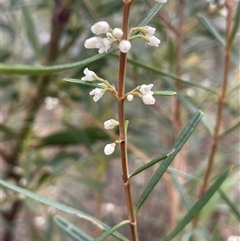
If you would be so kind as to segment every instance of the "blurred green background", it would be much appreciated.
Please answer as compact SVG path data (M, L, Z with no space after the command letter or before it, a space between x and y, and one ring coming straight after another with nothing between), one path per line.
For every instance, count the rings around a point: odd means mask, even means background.
M111 156L104 156L103 149L105 145L114 141L118 131L105 131L102 123L109 118L117 118L117 105L114 97L108 93L96 104L89 95L91 89L75 84L62 81L63 78L80 78L84 76L83 70L86 66L82 66L63 71L57 71L51 75L31 74L23 74L1 73L1 174L2 178L46 197L87 212L112 226L126 218L126 214L120 167L119 149ZM183 40L181 65L181 88L178 92L178 97L157 97L156 106L145 106L138 97L126 104L126 117L130 122L128 131L130 171L133 171L147 161L169 151L171 147L175 130L171 121L173 117L173 98L179 98L182 107L180 115L183 127L196 110L200 109L204 114L201 123L191 137L186 147L186 168L183 173L171 167L168 172L171 178L178 176L183 178L181 184L191 205L197 200L198 190L206 168L217 109L217 97L223 77L224 59L224 48L221 42L224 38L226 19L226 12L224 6L220 5L213 6L209 1L194 1L186 0L184 6ZM97 54L97 50L86 50L83 45L85 40L92 36L90 26L100 20L108 21L111 27L121 27L122 9L122 1L118 0L48 1L1 0L0 49L1 62L13 66L17 65L50 66L75 63ZM178 70L177 51L179 38L176 30L179 19L177 2L169 0L149 25L157 28L156 35L162 41L158 48L146 46L142 40L134 40L129 57L131 61L127 68L126 91L130 90L141 84L154 84L154 90L176 90L176 84L180 82L172 77ZM54 223L53 216L57 214L69 220L93 236L99 235L99 230L88 222L40 204L6 189L1 190L1 232L3 236L7 229L13 235L10 240L18 241L63 240L73 240ZM219 144L212 173L214 177L232 165L235 165L229 177L223 185L222 190L233 204L239 207L240 192L239 185L239 29L232 46L231 68ZM170 231L169 216L171 205L168 193L174 182L165 177L157 186L138 216L139 236L142 241L159 240ZM226 240L229 235L240 235L239 222L228 203L217 193L202 211L198 233L200 240ZM117 87L118 69L118 53L114 52L92 63L87 67ZM135 27L146 17L154 1L136 0L131 10L130 19L130 27ZM134 203L155 170L150 169L132 180ZM50 42L52 25L60 32L52 47ZM182 200L177 215L177 221L183 216L187 209ZM186 227L176 240L186 240L190 228ZM11 219L5 218L14 210L15 203L19 203ZM57 14L59 22L55 24L53 15ZM128 235L128 228L122 228L122 233ZM237 11L237 1L233 10ZM49 49L54 50L49 57ZM214 35L213 29L219 34Z

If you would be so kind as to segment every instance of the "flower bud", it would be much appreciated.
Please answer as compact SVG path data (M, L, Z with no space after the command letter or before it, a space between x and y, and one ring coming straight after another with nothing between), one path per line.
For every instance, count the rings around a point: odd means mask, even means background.
M127 96L127 100L130 101L134 100L133 99L133 95L132 94L128 94Z
M94 37L87 39L84 44L85 48L89 49L96 48L98 48L96 46L99 41L99 37Z
M147 35L151 36L155 34L156 28L151 27L149 26L145 26L144 29L144 33Z
M98 22L93 25L92 24L91 30L94 34L98 35L107 33L109 29L109 24L105 21L100 21Z
M119 122L113 119L110 119L104 122L104 128L107 129L112 129L118 125L119 125Z
M157 38L154 36L150 36L152 37L147 38L147 42L146 43L151 46L158 47L161 41Z
M119 28L114 28L112 33L114 37L119 38L121 38L123 35L123 31Z
M119 48L122 53L126 53L130 50L131 46L131 43L127 40L121 40L119 44Z
M114 152L116 144L114 143L110 143L112 144L107 144L104 149L104 153L107 155L110 155Z

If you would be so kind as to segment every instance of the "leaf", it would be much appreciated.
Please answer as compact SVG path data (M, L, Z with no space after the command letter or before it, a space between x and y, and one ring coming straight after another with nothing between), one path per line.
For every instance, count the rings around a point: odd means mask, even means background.
M155 96L172 96L177 94L177 92L173 91L154 91L153 94Z
M35 52L36 58L37 59L39 58L40 52L39 44L37 35L35 29L36 31L36 27L34 26L34 22L29 12L27 7L24 5L22 5L22 12L24 21L26 26L26 30L28 38L29 41L33 48Z
M239 222L240 220L240 212L238 207L232 202L231 201L220 188L218 191L220 194L222 198L226 203L229 207L233 214L236 218Z
M212 25L208 19L204 16L202 15L198 15L197 17L198 19L208 32L216 39L224 46L225 46L225 40L223 38L218 32Z
M230 47L232 43L234 39L234 38L236 35L239 29L240 21L240 3L239 1L237 8L237 10L235 14L234 25L232 29L231 35L229 40L228 44Z
M180 134L179 138L176 141L173 146L173 149L175 149L175 151L171 156L164 160L148 183L140 197L138 202L136 206L135 212L137 213L152 191L166 170L182 147L191 135L193 131L196 127L202 116L202 114L199 110L198 112L196 112L192 118L185 127Z
M189 223L204 206L209 200L213 195L219 188L226 178L227 177L230 170L231 169L228 169L217 178L217 179L212 185L204 194L192 207L182 220L181 220L177 226L168 236L164 238L164 241L169 241L173 238Z
M88 81L84 81L80 79L66 78L64 78L63 81L74 83L76 83L86 87L97 88L103 88L102 85L95 84Z
M55 216L54 219L55 223L60 227L72 237L79 241L93 241L93 238L91 237L83 231L67 220L61 217L57 216Z
M175 186L179 193L183 203L186 209L189 210L191 207L191 203L188 195L185 191L184 186L181 184L176 176L177 175L170 173L172 174L170 174L173 180L173 182Z
M129 178L131 178L136 175L147 169L152 166L163 160L172 155L175 151L175 149L171 150L168 153L164 154L163 155L159 157L154 159L148 163L139 168L133 172L129 175Z
M1 185L24 195L37 201L48 205L53 207L64 212L75 215L86 220L88 220L96 225L101 226L105 231L109 229L110 229L110 227L104 223L88 214L77 209L73 208L61 203L54 201L48 199L42 196L36 194L23 188L17 186L0 179L0 185ZM125 241L125 237L120 234L121 233L115 232L112 235L118 239L119 240Z
M163 3L158 3L156 2L155 4L149 12L148 16L144 19L142 20L138 26L140 27L145 26L152 20L162 7L165 4Z
M215 89L205 86L193 81L193 80L188 81L180 78L178 76L165 72L154 66L150 66L136 61L131 59L127 59L128 62L134 66L137 66L142 68L143 69L148 70L154 73L156 73L162 76L168 77L176 81L178 81L185 84L192 86L198 87L202 89L204 89L213 93L214 93L217 97L218 93ZM117 57L114 53L114 55L112 54L113 57Z
M123 226L129 223L129 220L124 220L126 221L123 221L119 223L112 228L98 236L95 240L94 238L94 241L101 241L108 237L109 236L114 232ZM129 239L125 238L124 241L129 241Z

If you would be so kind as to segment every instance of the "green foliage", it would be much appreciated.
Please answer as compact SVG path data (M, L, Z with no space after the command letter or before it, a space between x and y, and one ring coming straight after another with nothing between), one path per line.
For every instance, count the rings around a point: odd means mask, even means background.
M122 27L122 1L65 1L68 6L63 13L59 5L55 13L55 4L63 1L39 1L35 2L10 0L1 3L1 44L0 48L1 98L1 112L2 120L0 124L1 146L1 208L3 233L10 229L11 241L23 239L27 241L54 240L64 241L77 240L87 241L114 240L130 240L128 219L124 198L121 165L118 145L113 158L103 154L104 145L118 140L118 131L104 129L103 122L110 118L117 118L118 103L113 95L107 95L95 104L88 91L99 86L94 82L82 81L84 67L91 69L117 88L119 75L119 55L117 47L112 47L107 53L97 54L97 50L86 50L83 46L86 39L93 36L90 30L91 25L100 20L106 20L113 26ZM153 94L156 100L155 106L145 106L140 98L135 97L132 102L125 101L125 127L128 137L129 169L133 204L138 220L139 240L189 240L194 235L196 240L227 240L226 233L240 236L238 225L240 218L237 196L239 181L239 76L239 35L240 3L235 3L232 30L227 45L225 33L226 19L223 6L217 6L215 10L210 9L207 1L185 1L183 25L181 31L183 39L182 46L178 28L180 16L179 2L169 1L165 4L152 1L135 1L131 9L129 27L150 25L156 28L156 36L162 40L159 48L145 46L144 42L134 39L127 61L126 76L126 93L139 85L154 83ZM211 172L210 186L202 197L197 197L205 176L215 126L216 114L220 100L222 81L224 73L224 50L229 47L231 56L224 110L218 138L219 142ZM57 25L53 17L62 12L61 21L65 23L51 35L52 28ZM191 221L201 209L200 223L197 228L192 228ZM175 206L171 190L176 192L179 203ZM49 58L49 51L56 49L55 57ZM175 112L177 99L180 106L178 117ZM179 48L182 48L182 58L177 59ZM175 219L171 220L173 210L178 210ZM59 41L51 43L51 38ZM233 165L230 174L229 167Z

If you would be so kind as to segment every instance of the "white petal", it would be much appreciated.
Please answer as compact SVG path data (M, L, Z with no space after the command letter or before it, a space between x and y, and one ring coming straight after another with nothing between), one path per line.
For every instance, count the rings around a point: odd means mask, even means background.
M99 37L94 37L87 39L84 44L85 48L89 49L96 48L98 48L96 46L99 41Z
M153 86L153 84L149 84L149 85L144 84L142 85L141 85L139 90L141 94L142 92L143 95L150 94L152 95L153 93L151 90L151 89Z
M114 143L110 143L112 144L107 144L104 149L104 153L107 155L110 155L114 152L116 144Z
M119 38L121 38L123 36L123 32L122 29L118 28L114 28L112 33L114 37Z
M82 80L91 81L95 80L96 76L97 77L95 73L96 72L91 71L87 68L85 68L84 71L85 76L80 79Z
M131 46L131 43L127 40L121 40L119 44L119 48L122 53L126 53L130 50Z
M151 36L155 34L156 28L150 27L151 26L146 26L144 27L146 32L144 33L147 35Z
M118 125L119 125L119 122L113 119L110 119L104 122L104 128L107 129L112 129Z
M155 0L156 2L165 3L168 1L166 0Z
M144 104L148 105L152 105L155 104L155 100L153 96L151 94L147 94L142 96L142 101L143 99Z
M98 22L93 25L92 24L91 30L94 34L98 35L107 33L109 29L109 24L105 21L100 21Z
M151 46L158 47L161 41L157 38L154 36L150 36L152 37L149 37L146 43Z
M100 88L96 88L94 89L88 94L93 95L93 99L95 103L96 102L104 95L105 91L105 90Z
M100 50L97 52L101 53L105 53L103 52L107 53L108 49L110 49L111 45L111 41L109 39L105 38L99 38L99 40L97 44L96 43L96 47Z

